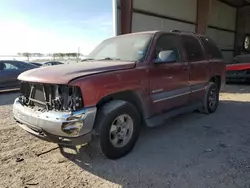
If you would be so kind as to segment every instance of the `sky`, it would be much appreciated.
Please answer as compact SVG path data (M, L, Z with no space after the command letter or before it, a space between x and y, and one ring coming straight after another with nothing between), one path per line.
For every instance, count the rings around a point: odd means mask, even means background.
M0 55L14 55L20 52L43 53L70 52L77 52L79 46L82 54L86 55L97 45L104 39L114 35L113 26L112 0L0 0Z

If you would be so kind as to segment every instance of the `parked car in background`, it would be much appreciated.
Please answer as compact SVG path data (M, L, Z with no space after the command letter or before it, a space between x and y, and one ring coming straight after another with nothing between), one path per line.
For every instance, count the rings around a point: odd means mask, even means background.
M46 66L51 66L64 64L62 62L54 61L49 61L51 62L47 62L42 65L43 67Z
M16 120L23 129L40 138L48 141L63 144L81 145L92 141L103 155L111 159L118 159L131 151L138 139L141 125L153 127L165 124L168 119L180 114L196 110L208 114L215 112L219 104L219 92L225 82L225 64L220 51L211 39L201 35L176 31L167 32L161 31L151 31L118 36L104 41L94 49L85 62L60 67L60 69L54 66L23 73L19 77L22 82L20 97L16 98L13 107L13 113Z
M29 63L39 67L43 65L41 63L31 62Z
M10 89L19 88L20 86L20 82L17 78L19 74L31 69L37 68L38 67L29 63L24 62L15 60L0 60L0 90Z
M231 64L226 65L226 80L228 83L233 82L238 82L246 83L246 82L250 83L250 54L243 54L245 55L241 55L234 57Z

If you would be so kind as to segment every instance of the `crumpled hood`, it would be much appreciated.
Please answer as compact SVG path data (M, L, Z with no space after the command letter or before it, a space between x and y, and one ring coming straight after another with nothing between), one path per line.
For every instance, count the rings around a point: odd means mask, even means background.
M22 81L35 82L42 83L63 84L68 84L72 79L76 78L93 74L105 72L110 71L127 69L134 68L135 66L135 62L112 61L86 61L84 62L77 63L62 65L58 65L46 67L43 67L30 70L24 72L18 76L18 79Z

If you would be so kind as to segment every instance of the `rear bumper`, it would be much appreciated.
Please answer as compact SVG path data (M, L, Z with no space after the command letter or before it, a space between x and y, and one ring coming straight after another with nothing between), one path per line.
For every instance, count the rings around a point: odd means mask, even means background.
M18 98L14 101L13 110L13 114L14 118L19 124L19 126L31 134L41 139L51 142L59 143L64 144L70 144L77 145L86 143L91 141L91 137L94 125L95 118L96 112L96 107L86 108L79 111L71 112L66 112L48 111L42 112L23 105Z

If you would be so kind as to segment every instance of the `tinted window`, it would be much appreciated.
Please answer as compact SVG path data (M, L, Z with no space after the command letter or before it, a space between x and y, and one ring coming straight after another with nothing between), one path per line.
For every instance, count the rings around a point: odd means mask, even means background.
M203 51L199 42L195 37L191 36L183 36L183 45L186 52L187 58L187 60L191 62L195 61L199 61L204 60L204 56Z
M44 63L43 66L52 66L52 63L48 62L50 63L46 62L48 63Z
M178 43L178 39L176 35L169 35L165 34L167 35L162 35L157 41L155 49L154 59L155 59L159 56L158 55L161 51L172 50L176 53L177 60L180 61L181 59L179 47Z
M28 68L29 66L30 65L22 62L16 61L18 62L14 62L17 67L18 65L18 68L25 69L23 68Z
M204 49L205 47L206 54L208 54L209 59L222 59L222 55L221 52L214 42L210 39L206 37L201 37L202 42L204 45Z
M4 62L3 65L2 69L5 70L16 70L20 68L13 62Z
M58 62L52 62L53 65L59 65L64 63Z

